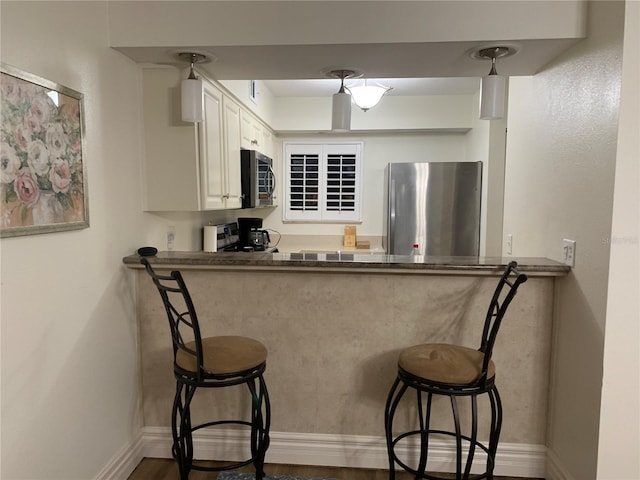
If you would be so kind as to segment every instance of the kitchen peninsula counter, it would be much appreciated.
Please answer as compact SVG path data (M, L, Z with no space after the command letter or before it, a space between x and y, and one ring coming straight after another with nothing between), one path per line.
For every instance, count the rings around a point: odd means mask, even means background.
M571 268L545 258L415 257L349 253L242 253L162 252L148 259L159 271L181 270L198 313L203 335L245 335L261 341L269 351L266 379L272 404L272 445L266 455L269 463L310 463L371 468L387 468L383 415L387 392L396 376L398 355L403 348L420 343L453 343L477 348L487 308L499 276L508 262L515 259L530 279L521 286L504 319L493 355L505 414L499 448L512 453L498 458L495 474L537 478L544 477L545 452L555 284L562 281ZM159 294L136 254L123 259L131 270L137 303L144 428L159 447L147 455L171 458L170 412L174 394L173 357L167 319ZM203 391L192 416L214 412L230 418L247 410L245 392L238 389L237 396L220 398L221 392ZM434 402L432 417L435 428L445 429L451 413L447 404ZM398 429L408 430L413 411L402 404L396 417ZM194 441L199 458L210 459L214 451L197 447L211 443L211 436ZM477 435L486 439L485 424ZM486 420L487 411L482 410L481 419Z
M373 272L378 271L390 273L455 274L470 274L479 275L496 273L504 269L510 261L518 262L519 270L531 276L564 276L570 271L570 267L556 261L545 258L533 257L443 257L345 253L305 253L217 252L215 253L170 251L172 252L159 252L156 256L147 257L152 265L162 268L191 269L223 269L236 267L244 269L248 268L281 270L366 271ZM124 263L130 267L141 267L139 255L131 255L123 259Z

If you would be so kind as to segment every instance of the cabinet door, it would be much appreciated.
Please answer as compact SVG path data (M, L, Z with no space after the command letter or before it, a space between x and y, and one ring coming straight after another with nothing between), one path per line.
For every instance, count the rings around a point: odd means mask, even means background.
M261 133L258 122L250 113L243 109L240 111L241 129L241 146L245 149L256 150L260 151Z
M203 210L222 209L226 208L225 195L227 194L225 182L225 172L223 158L222 133L222 92L207 82L204 82L204 121L200 123L198 131L199 135L200 179L200 197L201 201L200 208Z
M240 167L241 163L240 157L241 143L241 130L240 109L239 105L228 97L223 97L224 117L225 148L224 152L226 175L226 190L225 195L227 208L241 208L242 204L241 191L241 171Z
M262 131L262 143L261 141L262 147L262 153L273 159L274 156L273 137L272 133L266 126L262 126L261 133Z

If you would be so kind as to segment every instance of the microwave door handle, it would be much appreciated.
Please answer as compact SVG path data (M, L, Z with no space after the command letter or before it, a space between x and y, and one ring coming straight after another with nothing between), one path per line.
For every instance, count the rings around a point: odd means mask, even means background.
M269 195L271 195L274 193L276 186L276 180L274 171L271 165L268 168L270 180L269 184L270 186Z

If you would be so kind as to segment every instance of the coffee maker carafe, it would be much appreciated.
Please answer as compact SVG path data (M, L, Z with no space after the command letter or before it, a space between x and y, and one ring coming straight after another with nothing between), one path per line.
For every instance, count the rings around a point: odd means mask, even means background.
M239 239L239 249L251 248L255 246L251 242L250 236L250 232L254 230L258 230L262 229L262 219L253 217L238 217Z
M269 233L265 230L251 229L249 233L249 245L256 251L264 251L269 246L270 238Z

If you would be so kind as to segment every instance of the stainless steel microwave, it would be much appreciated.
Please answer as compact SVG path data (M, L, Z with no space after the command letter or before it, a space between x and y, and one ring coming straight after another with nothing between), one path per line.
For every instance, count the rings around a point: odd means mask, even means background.
M270 206L274 204L273 197L275 190L276 181L273 166L273 160L267 156L255 150L249 150L241 149L241 174L242 196L242 208L256 208Z

